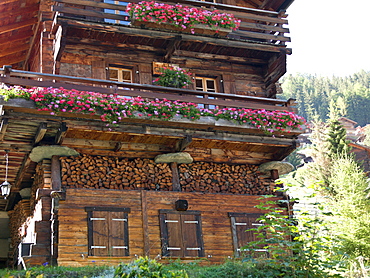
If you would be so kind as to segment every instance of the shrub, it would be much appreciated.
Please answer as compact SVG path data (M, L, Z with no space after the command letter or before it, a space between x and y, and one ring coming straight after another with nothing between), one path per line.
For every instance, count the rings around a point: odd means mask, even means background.
M119 265L115 272L115 278L188 278L187 273L183 270L168 270L162 267L163 265L154 260L150 259L147 257L141 257L131 263L127 264L123 263Z

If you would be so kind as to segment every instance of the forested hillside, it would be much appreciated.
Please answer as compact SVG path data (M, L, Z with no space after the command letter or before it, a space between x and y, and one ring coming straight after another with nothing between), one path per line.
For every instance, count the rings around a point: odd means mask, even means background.
M315 120L325 121L329 118L339 116L343 116L355 121L361 126L363 126L370 123L370 72L364 70L350 76L344 77L324 77L306 74L290 75L285 76L282 80L283 93L280 97L284 99L295 98L298 104L299 115L304 116L307 121Z

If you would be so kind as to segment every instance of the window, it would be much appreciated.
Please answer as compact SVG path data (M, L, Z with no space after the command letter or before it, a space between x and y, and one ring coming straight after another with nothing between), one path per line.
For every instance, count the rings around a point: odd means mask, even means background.
M204 250L202 236L201 219L200 212L196 211L182 211L160 210L160 224L162 247L162 256L181 257L204 257Z
M249 242L258 240L256 236L253 231L245 231L252 228L256 228L256 226L263 225L256 220L263 214L253 213L228 213L231 220L232 235L235 254L238 257L241 253L241 248L245 246ZM255 251L262 252L267 252L267 250L262 248L257 245Z
M104 11L105 13L122 15L125 16L124 20L109 19L105 18L104 21L108 23L116 23L125 25L129 25L130 23L129 18L129 14L125 11L116 10L110 9L104 9ZM121 1L115 0L104 0L104 3L121 5L123 6L127 6L128 2Z
M94 207L86 207L88 226L88 246L89 250L88 253L91 256L129 256L129 245L128 222L128 214L131 210L128 208L116 208Z
M114 81L122 82L133 83L133 71L132 69L117 67L109 67L108 70L108 79Z
M200 91L211 92L218 92L217 84L217 80L214 78L200 77L196 77L195 80L195 84L196 90ZM213 109L217 106L213 105L209 105L199 104L198 107L201 108L206 108ZM210 97L212 96L205 95L204 98L209 99L215 99L215 97ZM198 96L199 98L203 98L203 96Z

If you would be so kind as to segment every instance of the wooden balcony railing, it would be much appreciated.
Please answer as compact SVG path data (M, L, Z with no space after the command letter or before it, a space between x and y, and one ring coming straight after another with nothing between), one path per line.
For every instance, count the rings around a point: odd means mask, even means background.
M241 20L241 24L238 30L231 32L228 36L229 39L253 41L254 42L272 44L278 46L285 46L285 43L290 41L290 37L286 36L289 32L288 28L284 27L288 22L284 11L278 12L268 11L216 3L192 0L184 0L180 1L183 5L200 7L212 10L216 9L221 12L232 13L236 18ZM126 11L126 6L122 5L104 3L87 0L54 0L55 4L53 7L57 17L66 17L78 20L82 20L119 24L126 27L131 27L130 20ZM139 2L142 0L132 0L130 2Z
M291 106L296 104L294 99L286 100L282 100L249 96L200 91L194 90L165 87L143 84L120 82L105 80L59 75L40 73L13 69L9 66L4 66L0 71L0 82L9 85L14 85L26 87L49 87L71 89L82 91L98 92L104 94L115 94L123 96L134 97L140 96L149 99L167 99L173 101L179 101L195 103L202 107L208 107L213 106L238 108L274 110L283 111L297 112L296 108Z

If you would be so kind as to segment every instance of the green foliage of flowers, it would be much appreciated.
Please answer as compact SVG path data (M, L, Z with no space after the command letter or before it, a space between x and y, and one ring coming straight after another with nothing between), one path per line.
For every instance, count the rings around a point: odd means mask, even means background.
M140 21L147 21L152 22L165 23L177 26L182 29L190 28L197 24L204 24L209 26L216 30L223 28L227 28L236 30L240 24L240 20L235 19L234 15L220 12L216 10L212 11L200 8L183 6L179 4L174 5L163 3L159 3L152 1L143 1L136 4L134 3L128 3L127 10L132 19Z
M0 269L0 277L7 278L82 278L95 277L109 273L112 271L112 268L105 266L97 266L75 267L66 267L58 266L60 267L48 266L40 266L38 267L33 267L26 270L20 270Z
M123 263L119 265L115 272L114 278L188 278L187 273L183 270L174 270L164 269L163 265L154 260L150 259L147 257L141 257L129 264Z
M132 98L127 98L116 95L109 95L92 92L79 91L60 88L40 88L24 89L24 87L19 95L12 95L12 97L26 98L34 101L37 108L41 111L49 111L53 115L62 112L90 114L93 115L100 115L101 119L109 125L115 125L125 118L143 118L150 119L171 120L176 116L191 120L198 120L202 116L210 116L217 120L222 119L228 120L243 125L248 125L265 131L271 133L277 130L290 132L290 129L301 129L301 125L305 122L303 118L290 112L284 111L273 111L231 108L216 109L212 110L199 108L197 104L177 101L170 101L166 99L147 100L140 97ZM6 90L2 93L7 94Z
M29 100L31 95L28 91L20 87L14 87L10 88L0 88L0 95L2 95L4 100L7 101L10 99L21 98Z
M192 83L191 76L191 74L185 70L178 67L169 66L167 67L160 68L160 75L152 82L156 85L168 87L180 88L184 88L188 85Z

